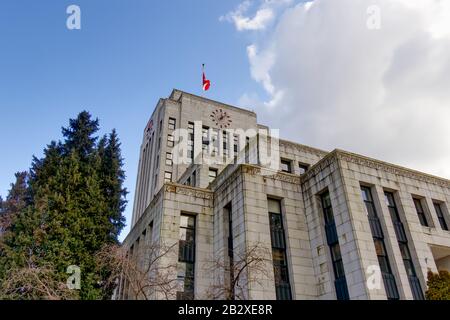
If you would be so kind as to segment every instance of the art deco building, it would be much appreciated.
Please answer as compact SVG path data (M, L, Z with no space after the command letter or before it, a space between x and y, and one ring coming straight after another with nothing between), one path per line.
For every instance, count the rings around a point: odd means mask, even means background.
M450 181L385 162L341 150L326 151L280 139L268 139L272 153L280 157L276 169L261 164L261 155L267 152L269 144L262 141L261 135L245 136L247 132L269 129L259 124L255 113L174 89L168 98L160 99L145 129L141 148L131 230L123 244L131 256L150 243L164 244L174 249L175 254L163 258L159 263L160 270L175 265L176 269L171 277L178 282L173 297L180 299L240 298L249 299L424 299L428 271L450 270ZM176 130L187 129L187 162L175 161ZM115 299L142 299L131 293L130 284L122 279L115 293ZM250 262L237 277L235 266L251 259L252 250L261 249L254 265ZM200 161L218 154L233 159L228 164ZM210 294L221 286L233 288L229 297L224 289L219 297ZM166 297L156 290L149 289L148 296L158 300ZM233 128L244 134L229 134Z

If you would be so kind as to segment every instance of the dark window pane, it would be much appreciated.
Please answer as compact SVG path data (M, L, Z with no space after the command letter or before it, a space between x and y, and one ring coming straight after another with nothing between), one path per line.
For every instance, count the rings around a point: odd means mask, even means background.
M330 247L332 255L332 259L335 261L336 260L340 260L342 258L341 255L340 248L339 244L336 244Z
M384 245L382 240L378 239L374 239L375 248L377 256L385 256L386 254L384 249Z
M281 160L281 171L289 173L291 173L291 162L286 160Z
M334 262L335 273L335 277L338 278L344 277L345 275L344 267L343 264L342 260L339 260Z
M381 272L387 273L391 273L389 263L387 259L387 257L383 256L377 256L380 267Z

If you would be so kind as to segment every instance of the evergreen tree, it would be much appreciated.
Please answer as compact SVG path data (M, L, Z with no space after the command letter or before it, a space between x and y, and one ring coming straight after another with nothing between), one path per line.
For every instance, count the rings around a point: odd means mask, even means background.
M51 142L44 150L44 156L40 160L34 156L28 180L26 174L17 175L16 189L8 195L6 203L11 199L18 213L13 221L10 232L4 237L2 253L0 257L0 280L16 275L18 270L32 266L32 274L43 274L48 281L49 274L53 274L52 283L64 283L68 276L66 272L68 266L75 265L81 268L81 289L78 296L82 299L99 299L110 298L112 293L111 288L103 288L102 284L108 275L108 270L100 270L95 266L94 256L104 245L118 242L117 238L124 225L123 213L126 203L126 191L123 187L125 176L119 141L115 131L97 143L98 119L92 120L90 114L83 110L76 119L70 119L68 128L62 128L64 142ZM39 296L39 292L27 292L27 296L32 297ZM30 274L28 269L18 274Z
M68 128L62 128L62 133L65 138L65 142L64 147L66 154L73 150L78 153L82 160L90 157L95 147L95 145L97 138L93 135L99 130L99 123L98 119L91 120L91 115L86 111L82 111L77 117L76 119L70 119Z
M123 159L121 155L121 146L116 132L114 129L109 136L107 141L107 145L104 147L103 156L101 153L101 170L102 186L105 198L107 199L108 213L108 218L111 224L112 224L110 232L110 241L113 242L118 243L118 237L125 224L125 218L123 215L127 202L125 198L128 192L123 186L125 179L125 173L122 168L123 166ZM101 140L99 151L101 152L102 141Z

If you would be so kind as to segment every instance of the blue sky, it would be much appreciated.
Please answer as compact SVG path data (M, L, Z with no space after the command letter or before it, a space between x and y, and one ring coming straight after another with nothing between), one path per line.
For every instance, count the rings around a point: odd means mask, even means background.
M214 84L207 97L235 104L246 90L258 91L260 86L251 79L245 45L251 35L236 33L231 23L219 22L219 18L240 3L236 0L220 1L195 0L191 1L111 0L47 0L43 1L1 0L0 7L0 148L2 152L0 168L0 195L5 197L15 171L29 169L32 155L41 156L44 146L52 140L61 138L61 126L66 126L69 119L85 108L100 120L102 134L117 128L121 140L127 178L126 186L130 192L126 214L129 222L131 213L140 142L142 137L142 131L158 99L167 96L174 87L194 93L201 93L201 63L207 63L207 75ZM81 30L67 30L66 25L66 9L71 3L81 7ZM121 235L128 233L128 227Z
M173 88L201 94L201 64L206 63L208 77L213 83L207 97L255 110L261 123L280 129L280 137L328 150L339 148L444 177L450 178L450 107L450 1L426 0L318 0L308 3L303 0L234 0L221 1L203 0L0 0L0 138L0 195L5 196L16 171L28 169L33 155L41 156L44 146L52 140L61 138L61 126L67 126L68 119L85 109L100 119L102 134L117 128L121 140L127 178L126 186L130 192L126 216L130 220L142 131L159 98L168 96ZM66 9L71 3L81 7L81 30L68 30ZM379 10L379 28L372 29L367 22L373 19L368 9L376 4Z

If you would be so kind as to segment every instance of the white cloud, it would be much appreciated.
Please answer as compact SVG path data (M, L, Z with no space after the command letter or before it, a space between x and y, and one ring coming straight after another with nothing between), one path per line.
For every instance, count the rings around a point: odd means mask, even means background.
M256 107L262 122L281 129L281 136L325 149L341 148L450 178L450 0L317 0L309 3L298 3L285 7L275 19L275 27L261 35L260 40L248 46L247 50L252 77L262 85L270 98L264 102L253 93L246 93L241 101ZM379 6L381 15L381 29L369 30L366 23L368 18L367 8L372 5Z
M266 28L273 20L275 16L276 9L284 5L288 4L292 2L292 0L268 0L260 1L260 4L253 17L247 16L246 15L250 9L255 3L255 1L245 0L234 11L230 12L226 15L219 18L220 21L226 21L234 23L235 26L238 31L251 30L262 30Z

